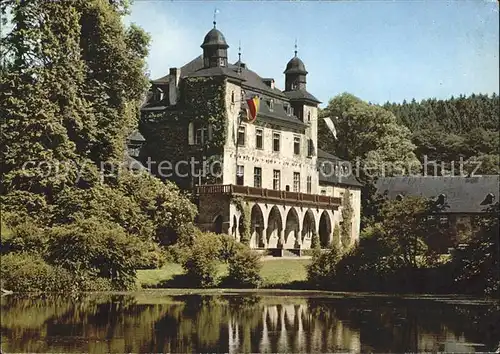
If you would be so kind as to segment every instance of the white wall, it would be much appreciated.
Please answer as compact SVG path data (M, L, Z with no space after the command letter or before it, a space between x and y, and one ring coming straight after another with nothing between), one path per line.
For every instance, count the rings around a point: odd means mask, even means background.
M242 123L246 130L246 137L245 146L236 147L234 138L237 134L236 122L238 118L241 96L241 90L238 85L227 83L226 96L226 101L228 120L227 140L224 149L223 184L236 184L236 150L238 151L237 164L244 166L244 185L254 186L254 167L262 167L262 188L273 189L273 170L281 170L281 190L285 190L287 185L293 192L293 172L300 172L300 192L307 193L307 176L311 176L311 193L318 194L318 173L316 167L316 155L311 158L307 158L308 146L307 138L311 137L317 149L317 107L305 107L306 111L311 112L311 122L304 135L283 129L279 130L274 130L268 126L259 124L259 116L254 124ZM263 128L263 150L256 150L256 128ZM273 132L281 133L280 152L273 152ZM294 155L294 136L301 136L301 155ZM231 94L234 90L236 104L231 104Z

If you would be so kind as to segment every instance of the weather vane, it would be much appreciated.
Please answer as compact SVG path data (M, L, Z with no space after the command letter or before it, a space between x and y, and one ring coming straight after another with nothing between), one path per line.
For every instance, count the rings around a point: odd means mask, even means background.
M213 23L215 29L216 26L216 16L219 12L219 11L216 7L214 10L213 19Z

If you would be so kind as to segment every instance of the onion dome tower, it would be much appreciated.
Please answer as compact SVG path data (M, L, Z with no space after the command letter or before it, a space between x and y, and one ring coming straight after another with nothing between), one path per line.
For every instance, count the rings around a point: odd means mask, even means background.
M306 76L308 73L303 62L297 55L297 44L295 44L295 54L293 58L287 63L286 68L284 72L285 76L285 91L304 90L306 89Z
M228 45L223 34L216 28L216 23L215 19L213 23L214 27L206 35L202 44L201 47L203 51L204 68L221 67L227 67L228 63L227 54Z

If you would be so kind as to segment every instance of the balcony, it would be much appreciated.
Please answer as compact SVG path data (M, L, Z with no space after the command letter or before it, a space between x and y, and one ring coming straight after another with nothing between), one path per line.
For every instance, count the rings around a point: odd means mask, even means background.
M270 201L277 201L312 205L316 205L324 207L335 207L335 210L341 203L341 198L333 197L322 195L311 194L278 190L273 190L248 186L232 185L203 185L196 187L196 195L218 194L222 195L239 196Z

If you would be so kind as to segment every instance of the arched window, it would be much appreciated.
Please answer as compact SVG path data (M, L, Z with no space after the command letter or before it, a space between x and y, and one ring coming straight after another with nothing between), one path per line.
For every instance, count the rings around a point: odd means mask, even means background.
M193 122L190 122L188 126L188 144L190 145L194 145L194 126Z

